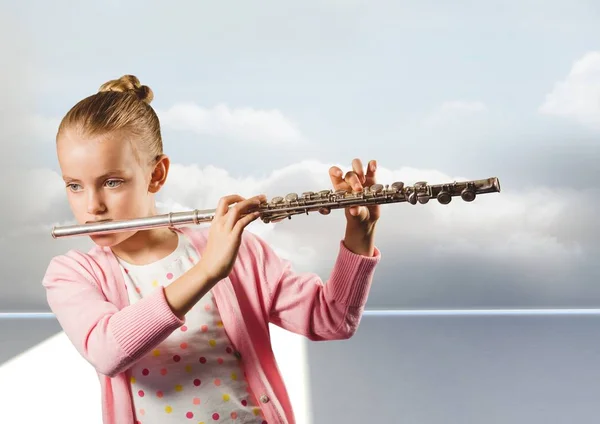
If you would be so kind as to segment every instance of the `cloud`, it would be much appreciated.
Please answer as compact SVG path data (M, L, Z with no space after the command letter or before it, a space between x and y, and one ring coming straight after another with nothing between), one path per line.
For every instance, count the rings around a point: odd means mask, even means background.
M474 113L483 112L487 110L487 108L483 102L477 101L447 101L442 104L440 108L442 112L449 113L467 113L469 114Z
M450 100L442 103L427 116L424 121L425 125L442 126L454 125L458 120L461 123L472 120L476 117L478 118L489 110L488 109L484 102L473 100Z
M435 202L424 205L395 204L382 206L382 217L377 230L377 244L384 256L368 303L370 308L385 307L522 307L566 303L570 305L589 305L600 293L594 282L600 276L594 264L598 250L596 240L600 233L594 225L599 192L595 189L573 190L552 187L504 188L502 193L479 196L473 203L465 203L457 197L446 207ZM3 285L0 289L1 307L7 309L10 301L31 309L46 309L39 281L50 257L73 247L87 249L91 244L84 238L54 240L50 236L50 224L65 223L71 218L58 177L50 171L38 170L36 181L44 181L47 186L40 186L37 207L28 212L27 223L0 238L0 248L13 253L12 259L4 264L5 281L19 281L19 285ZM275 170L264 176L234 177L226 170L211 166L204 167L173 164L167 184L160 195L161 213L173 210L214 209L221 196L234 193L247 197L262 193L270 197L331 188L327 169L333 164L348 169L348 165L341 164L307 161ZM291 260L298 271L313 271L327 279L345 229L344 214L340 209L328 216L300 215L276 224L253 223L249 229L267 240L280 255ZM441 171L411 168L389 169L380 160L378 178L385 185L399 180L409 184L422 180L437 183L488 177L487 175L467 176L449 175Z
M296 124L279 110L260 110L252 108L231 108L225 104L219 104L211 108L204 108L192 103L179 103L166 110L157 112L164 127L182 131L189 131L202 136L222 137L236 140L269 145L283 145L301 142L303 138Z
M552 90L547 94L544 103L538 108L541 114L560 117L572 120L593 129L600 129L600 51L594 51L586 54L574 62L568 75L562 80L555 83Z

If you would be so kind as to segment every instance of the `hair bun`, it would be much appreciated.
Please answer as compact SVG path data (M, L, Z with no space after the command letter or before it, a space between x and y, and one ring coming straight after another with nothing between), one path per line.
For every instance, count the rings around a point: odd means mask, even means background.
M99 92L105 92L109 91L126 93L129 92L135 94L138 99L148 104L150 104L154 97L152 90L147 85L142 85L137 77L133 75L122 75L119 79L111 80L105 83L100 87Z

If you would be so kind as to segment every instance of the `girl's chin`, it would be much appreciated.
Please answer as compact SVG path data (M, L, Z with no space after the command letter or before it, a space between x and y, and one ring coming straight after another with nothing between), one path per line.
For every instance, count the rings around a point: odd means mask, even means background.
M114 247L122 243L130 238L137 233L135 230L130 232L124 232L110 233L91 235L90 237L93 242L97 245L103 247Z
M115 234L97 234L95 235L91 235L90 237L93 242L101 246L106 247L110 247L118 241L117 237L115 237Z
M96 244L102 247L113 247L119 244L123 241L128 238L126 234L118 234L115 233L111 234L98 234L90 236L91 240Z

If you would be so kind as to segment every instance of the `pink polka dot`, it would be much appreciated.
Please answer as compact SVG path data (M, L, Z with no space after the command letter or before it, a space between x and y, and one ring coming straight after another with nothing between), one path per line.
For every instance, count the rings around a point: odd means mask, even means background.
M199 379L195 379L193 382L194 385L196 386L200 386L201 382L201 380Z
M126 274L129 274L129 270L125 268L126 269L124 269Z
M189 345L185 342L184 342L180 344L181 349L186 349L188 346Z
M168 278L166 279L170 279L169 280L173 278L173 274L171 273L167 273L166 277Z
M204 308L206 311L210 311L211 307L211 305L207 304L204 306Z
M163 396L163 392L161 391L157 391L156 395L158 398L162 398Z
M203 364L206 363L206 358L204 357L200 357L199 360L199 362Z
M219 364L223 364L223 362L224 362L222 358L218 358L217 361Z
M247 406L247 400L242 400L241 403L243 406Z
M195 397L194 399L193 397L193 404L195 405L199 405L201 402L199 398Z
M227 353L230 354L232 353L232 351L231 347L227 347L226 350Z
M183 326L179 329L182 329L180 330L184 332L187 331L187 326L183 325L185 326Z
M218 413L214 413L212 416L213 420L219 420L220 417Z
M141 408L143 409L139 409L141 410L139 411L141 415L144 415L145 413L145 409Z
M139 390L141 391L138 391L138 394L140 397L144 397L145 394L143 390Z
M181 359L182 358L178 355L174 355L173 358L173 359L175 362L179 362Z
M208 330L208 326L206 325L202 325L201 327L201 331L203 332L207 332Z
M236 419L237 418L237 414L235 411L233 413L232 411L230 415L232 419Z
M142 374L145 376L149 375L149 370L147 369L143 369Z
M141 291L140 287L136 287L136 291L138 294L142 292Z
M166 368L162 368L160 372L163 376L167 374L167 370Z
M193 414L192 412L188 412L187 411L186 416L188 419L192 419L194 415Z
M221 383L220 378L219 380L218 378L214 380L214 384L217 386L220 386Z

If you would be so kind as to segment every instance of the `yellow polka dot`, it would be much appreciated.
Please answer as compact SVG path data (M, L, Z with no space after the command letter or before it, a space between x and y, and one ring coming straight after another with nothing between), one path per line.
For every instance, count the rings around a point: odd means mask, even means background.
M152 286L155 287L159 286L158 285L158 281L156 280L155 280L152 282Z
M217 346L216 345L216 340L212 339L209 342L209 344L213 347Z
M223 327L223 323L222 321L218 321L216 325L219 327Z
M231 375L231 379L233 380L237 380L237 374L234 372L232 372Z
M183 387L180 385L176 385L175 388L176 392L177 390L178 392L183 390Z
M224 394L222 397L224 401L229 401L230 397L228 394Z
M191 372L192 372L192 366L190 365L186 365L185 369L188 373Z
M165 412L167 413L171 413L172 411L172 407L170 406L166 406L165 408Z
M154 349L156 350L153 350L152 354L155 356L159 356L160 355L160 351L158 349Z
M136 380L135 377L132 376L130 380L131 382L131 384L135 384Z
M253 408L253 412L255 416L258 416L259 415L261 410L258 408Z

